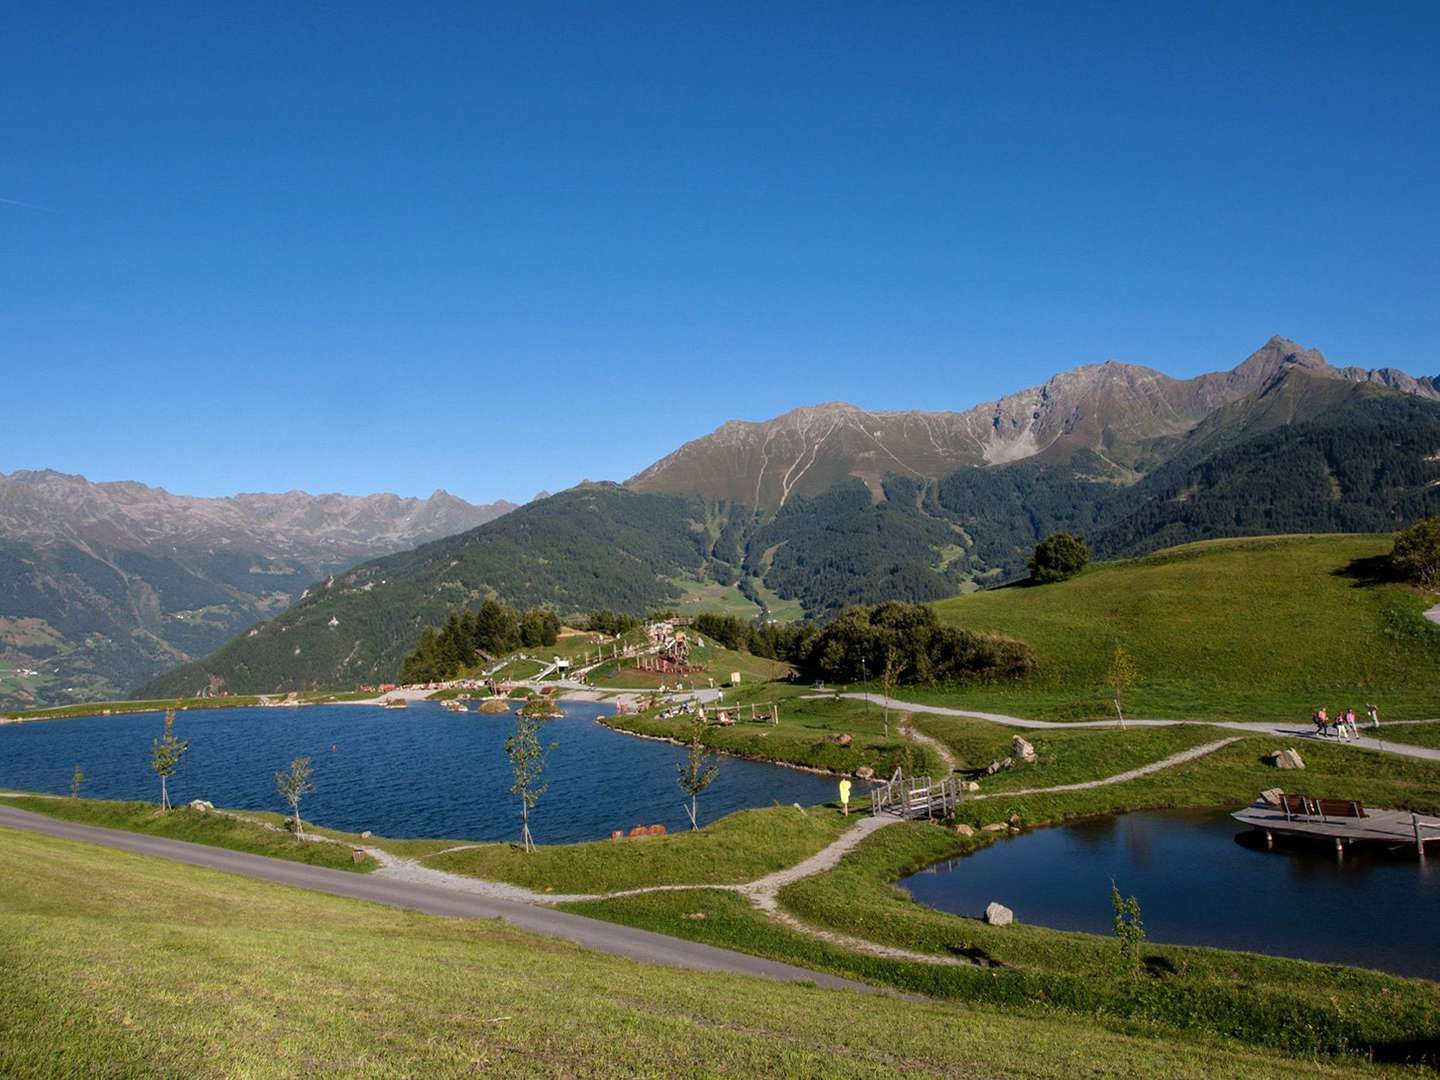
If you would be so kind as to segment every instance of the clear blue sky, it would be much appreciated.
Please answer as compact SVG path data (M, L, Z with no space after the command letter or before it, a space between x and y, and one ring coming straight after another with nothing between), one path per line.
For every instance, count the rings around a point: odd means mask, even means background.
M1273 332L1322 348L1334 362L1440 370L1440 4L1407 4L686 4L51 4L7 4L0 44L0 469L50 467L199 494L294 488L521 499L586 478L622 478L731 417L760 419L802 404L842 398L870 408L963 409L1077 364L1115 357L1182 375L1235 364Z

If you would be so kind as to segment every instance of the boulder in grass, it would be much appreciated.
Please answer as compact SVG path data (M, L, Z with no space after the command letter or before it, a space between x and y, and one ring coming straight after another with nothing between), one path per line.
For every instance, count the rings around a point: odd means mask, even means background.
M1004 832L1008 831L1009 827L1005 822L994 822L985 825L981 828L983 832L994 833Z
M1299 769L1303 770L1306 766L1302 758L1294 748L1289 748L1273 751L1266 756L1265 760L1274 767L1281 769Z
M1280 809L1282 805L1284 792L1279 787L1267 789L1261 792L1259 797L1261 802L1273 809Z
M200 799L196 799L191 801L187 806L191 809L203 813L214 809L213 803Z
M1012 739L1012 756L1027 764L1034 764L1037 759L1036 751L1031 743L1019 735L1015 735Z
M858 779L865 780L871 779L875 775L873 767L868 766L861 766L855 770L854 774Z
M832 736L832 741L842 747L849 747L853 742L853 736L847 733Z
M967 837L973 837L976 831L972 826L966 823L959 823L954 826L954 831L958 834Z
M1011 924L1014 920L1014 914L1012 910L997 902L990 902L985 911L985 921L992 926L1005 926Z

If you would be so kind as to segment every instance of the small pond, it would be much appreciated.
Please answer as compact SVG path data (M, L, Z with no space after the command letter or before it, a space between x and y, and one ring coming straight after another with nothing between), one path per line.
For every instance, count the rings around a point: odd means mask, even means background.
M1440 860L1418 861L1412 850L1398 854L1352 849L1340 860L1328 846L1279 844L1272 850L1223 811L1155 811L1089 819L1006 838L967 856L934 865L900 882L918 902L956 914L979 917L991 900L1012 908L1018 921L1066 930L1112 934L1111 879L1125 896L1138 896L1148 939L1161 943L1212 946L1372 968L1440 980Z
M296 756L312 757L316 790L302 805L305 818L329 827L389 836L497 840L518 839L519 813L503 743L513 729L513 716L447 712L436 703L419 702L402 711L358 704L291 708L220 708L177 713L175 733L191 745L170 790L173 803L202 798L224 807L282 811L273 776ZM688 827L675 777L683 748L617 733L594 721L614 707L565 702L565 717L545 723L542 738L554 743L543 778L550 786L533 813L532 830L538 843L560 843L608 837L612 830L659 822L671 831ZM0 789L65 793L76 763L85 771L83 794L92 798L158 800L158 783L149 767L150 740L162 733L162 714L145 713L0 725ZM834 778L722 756L718 778L700 799L701 824L740 809L790 803L809 805L838 799Z

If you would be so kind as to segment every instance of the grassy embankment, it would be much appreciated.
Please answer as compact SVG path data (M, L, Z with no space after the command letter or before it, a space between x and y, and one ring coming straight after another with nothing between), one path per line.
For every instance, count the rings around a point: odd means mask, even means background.
M286 820L282 815L257 812L213 812L192 810L184 804L164 813L155 803L31 796L0 799L0 804L82 824L128 831L316 865L360 872L373 871L379 864L368 856L360 863L354 863L349 844L306 841L265 826L283 826Z
M1362 715L1357 714L1361 734L1366 737L1377 738L1383 741L1440 749L1440 721L1391 725L1383 722L1379 730L1373 730L1366 726Z
M112 701L59 706L0 714L16 720L32 720L57 719L108 714L113 715L141 712L156 712L171 708L183 711L219 708L249 707L260 704L261 697L254 695L234 695L221 697ZM375 696L370 692L350 691L316 691L299 693L298 701L305 704L318 704L362 700ZM272 700L283 695L269 695Z
M1440 716L1440 629L1420 615L1436 598L1382 579L1391 538L1347 535L1215 541L1186 545L1137 560L1099 564L1071 581L1040 587L1012 587L950 599L934 605L943 621L973 629L1006 633L1027 641L1034 648L1038 670L1023 682L1004 686L901 690L899 697L1060 721L1114 716L1105 677L1114 645L1122 644L1134 659L1140 678L1128 695L1127 711L1135 717L1304 721L1319 704L1331 709L1377 702L1388 719Z
M475 843L462 840L367 837L306 823L306 834L331 839L338 843L303 841L265 826L285 826L283 815L252 811L197 812L183 805L163 814L154 803L24 796L0 800L1 804L66 820L365 873L379 866L371 857L356 865L351 858L352 846L375 847L444 872L518 885L538 892L603 893L653 885L741 884L802 861L835 840L853 822L826 808L773 807L736 812L695 831L656 836L541 846L528 856L514 843Z
M8 1076L288 1076L499 1075L608 1077L739 1076L1072 1078L1081 1074L1123 1077L1284 1077L1301 1064L1277 1051L1208 1039L1155 1038L1116 1032L1090 1021L1031 1007L1020 1011L905 1001L649 966L600 955L491 922L435 918L62 841L0 829L0 852L10 873L0 896L0 949L7 958L7 977L0 981L0 1072ZM1390 1076L1357 1061L1303 1062L1308 1076Z
M970 837L919 822L886 829L868 839L834 870L787 887L779 896L783 907L810 925L906 950L981 962L978 966L949 966L864 955L784 928L755 912L741 898L722 893L653 894L575 905L586 914L891 984L897 988L1025 1010L1082 1014L1119 1030L1221 1035L1300 1053L1372 1053L1388 1061L1440 1052L1433 1034L1440 1029L1440 986L1366 971L1209 949L1149 945L1144 975L1134 979L1119 968L1113 940L1022 925L998 928L917 905L889 883L938 859L960 855L989 840L989 833ZM966 803L960 818L977 826L1018 816L1029 826L1077 816L1157 806L1241 805L1278 778L1294 789L1358 798L1372 804L1440 810L1440 765L1323 745L1304 745L1307 773L1280 776L1258 759L1275 741L1254 736L1190 763L1133 781L1076 792L1005 796ZM1065 741L1037 744L1042 760L983 785L990 789L1075 781L1167 755L1185 728L1129 732L1130 745L1117 751L1102 732L1060 732ZM949 735L954 746L972 745L990 734L962 720ZM1087 885L1103 895L1109 882L1097 880Z
M903 763L907 772L940 774L947 772L927 746L904 739L900 713L890 710L887 722L884 709L861 702L801 696L813 692L791 684L744 684L726 692L724 705L738 718L734 727L707 726L702 733L706 745L733 754L846 774L868 765L880 777L888 776ZM604 718L603 722L620 730L683 741L689 738L690 722L686 717L658 720L654 709L643 713ZM751 702L767 710L779 705L779 724L748 720ZM853 739L849 746L840 745L835 738L847 734Z
M853 822L826 808L775 807L731 814L695 832L540 847L533 855L526 855L514 844L484 844L426 858L423 865L452 873L513 883L541 892L574 893L603 893L653 885L736 884L751 881L804 860L840 836Z

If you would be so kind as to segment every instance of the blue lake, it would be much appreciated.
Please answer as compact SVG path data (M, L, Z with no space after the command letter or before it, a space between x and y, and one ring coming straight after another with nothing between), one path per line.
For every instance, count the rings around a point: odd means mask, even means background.
M1440 859L1418 860L1412 849L1394 855L1352 848L1341 859L1326 845L1279 845L1273 850L1222 811L1155 811L1089 819L1003 839L968 856L939 863L900 882L917 901L956 914L979 917L991 900L1012 908L1018 921L1066 930L1112 934L1111 881L1126 895L1138 896L1148 939L1162 943L1212 946L1381 969L1400 974L1440 980Z
M175 804L201 797L223 807L282 811L273 776L299 755L312 757L316 790L302 805L304 818L329 827L396 837L437 837L476 840L518 840L519 812L503 744L513 729L513 716L446 712L437 703L420 702L403 711L355 704L293 708L221 708L177 713L175 733L191 745L170 788ZM531 817L536 842L560 843L608 837L612 830L659 822L672 831L688 827L675 770L685 753L681 747L617 733L594 721L613 709L592 704L564 703L566 717L545 723L543 739L557 744L549 754L543 779L550 784ZM148 766L151 740L162 732L162 714L145 713L0 725L0 788L65 794L76 763L85 771L84 795L95 798L158 800L158 782ZM809 805L838 799L834 778L721 756L719 776L700 799L701 824L740 809L794 803Z

